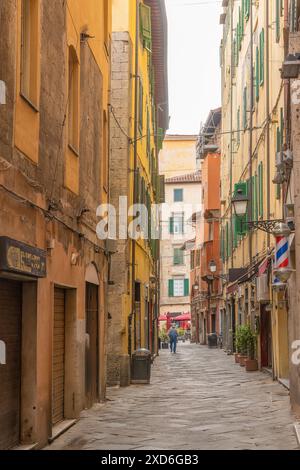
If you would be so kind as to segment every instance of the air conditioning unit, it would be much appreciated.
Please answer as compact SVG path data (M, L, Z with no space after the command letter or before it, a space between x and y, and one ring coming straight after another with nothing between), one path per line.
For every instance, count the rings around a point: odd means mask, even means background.
M257 278L257 301L260 302L269 302L270 300L270 294L268 280L268 274L264 274L258 277Z

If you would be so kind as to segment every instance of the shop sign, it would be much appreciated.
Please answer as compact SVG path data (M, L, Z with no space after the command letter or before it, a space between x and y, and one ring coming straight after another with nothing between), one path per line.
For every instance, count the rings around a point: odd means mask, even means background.
M46 251L25 244L7 237L0 237L0 271L12 272L39 278L46 277Z

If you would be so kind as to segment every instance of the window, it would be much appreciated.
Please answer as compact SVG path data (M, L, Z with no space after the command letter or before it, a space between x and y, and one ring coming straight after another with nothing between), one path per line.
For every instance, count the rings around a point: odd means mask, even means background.
M103 162L103 186L105 191L107 192L108 190L108 138L108 129L107 114L105 110L103 112L103 150L102 154Z
M32 105L37 105L38 101L38 21L38 0L22 0L21 25L21 93Z
M174 248L173 253L173 264L176 265L183 265L184 263L184 254L182 249L180 248Z
M71 46L69 49L69 85L68 89L69 93L68 108L68 143L72 150L78 153L79 149L79 66L75 49Z
M184 279L175 279L174 282L174 297L180 297L184 296Z
M183 189L174 189L174 202L183 202Z
M299 30L299 26L300 6L300 0L291 0L290 3L290 13L289 11L290 19L290 30L291 32L295 32Z
M259 49L257 46L256 51L256 55L255 74L255 95L256 101L259 101L259 86L260 78L259 53Z
M209 223L209 241L213 241L214 239L214 227L213 223Z
M188 296L189 294L189 279L180 279L176 278L174 279L170 279L169 282L169 297L181 297Z
M171 234L183 234L184 232L184 214L182 213L175 213L170 219L169 230Z
M143 46L150 51L151 51L151 36L152 38L151 31L151 8L145 4L141 3L140 6L140 29L141 37L143 42Z
M248 123L247 108L247 87L244 87L243 98L243 125L245 131L247 128Z

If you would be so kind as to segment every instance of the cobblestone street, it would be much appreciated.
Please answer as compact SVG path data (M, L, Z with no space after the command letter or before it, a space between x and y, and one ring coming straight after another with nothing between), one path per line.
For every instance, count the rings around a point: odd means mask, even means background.
M151 385L132 386L124 389L114 388L108 389L108 400L105 404L97 405L91 410L83 412L80 421L67 432L58 438L48 449L83 450L113 450L140 449L144 450L233 449L297 449L297 444L293 428L294 418L290 411L288 391L270 378L268 374L259 372L247 373L238 365L234 364L234 358L219 350L213 350L195 345L179 343L178 353L174 355L162 350L152 369Z

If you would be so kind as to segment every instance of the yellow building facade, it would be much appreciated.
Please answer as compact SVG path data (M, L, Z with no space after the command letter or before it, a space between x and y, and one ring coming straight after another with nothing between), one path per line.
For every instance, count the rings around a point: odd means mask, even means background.
M6 39L0 43L0 75L6 91L5 102L0 108L0 340L5 346L7 358L0 366L0 418L1 424L0 449L22 446L29 448L42 447L75 422L82 410L105 398L106 386L106 339L107 317L106 293L108 280L109 250L104 241L97 239L96 230L98 221L96 210L100 203L108 200L109 121L108 110L110 87L111 0L73 0L54 2L34 0L18 0L14 2L0 2L1 29ZM11 321L7 321L8 311Z
M221 193L222 215L221 249L225 273L229 274L224 306L225 312L223 328L227 350L233 351L235 331L239 325L248 323L257 334L257 356L260 367L272 370L273 376L279 379L288 379L288 344L287 311L284 295L273 291L272 263L274 258L275 237L271 234L272 222L283 219L283 204L282 185L272 183L276 172L276 155L286 142L284 116L284 86L279 70L284 59L284 23L287 13L284 9L284 2L270 1L253 2L246 0L229 1L221 17L223 28L223 37L221 45L222 91L222 114ZM248 197L248 209L245 217L237 217L231 200L238 194Z
M128 212L132 204L144 204L148 211L148 224L156 226L158 222L155 212L151 215L151 205L159 203L160 189L158 174L158 153L168 122L168 102L166 56L166 14L164 1L113 0L112 65L112 88L111 113L110 202L119 209L120 197L126 197L125 208L128 214L128 223L132 223L133 215ZM112 258L108 307L109 313L108 380L111 384L119 383L126 386L130 381L130 358L133 351L142 347L150 350L155 355L157 351L158 268L159 240L152 240L149 232L149 238L117 240L117 252Z

